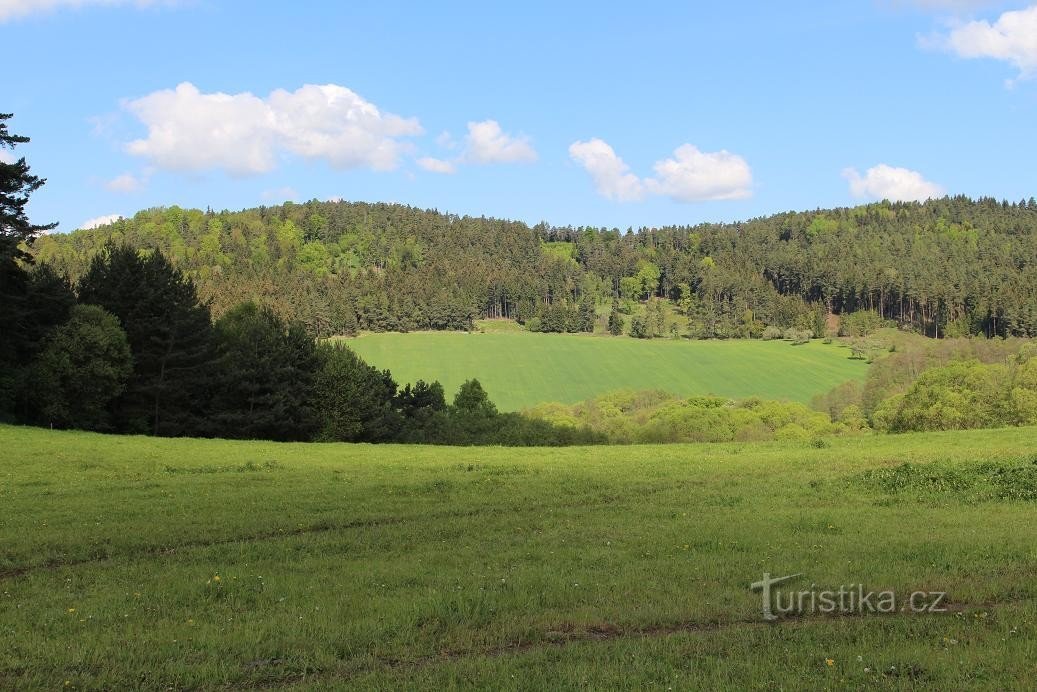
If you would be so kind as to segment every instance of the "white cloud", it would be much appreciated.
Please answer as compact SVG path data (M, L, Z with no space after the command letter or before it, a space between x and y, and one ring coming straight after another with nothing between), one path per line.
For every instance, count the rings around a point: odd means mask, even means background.
M174 0L0 0L0 23L33 14L53 12L62 9L76 9L88 6L106 6L131 5L139 8L151 6L176 4Z
M618 156L609 144L598 138L585 141L577 141L569 146L569 157L584 168L591 175L598 193L604 197L619 201L634 201L642 199L645 194L644 184L635 174L631 173L626 163Z
M96 228L113 223L125 217L119 214L112 214L86 220L77 227L86 230Z
M132 154L148 158L158 167L183 171L221 169L235 175L264 173L274 169L281 155L287 153L325 161L336 168L370 168L376 170L391 170L397 166L399 158L411 146L398 138L420 135L423 131L416 118L404 118L383 112L348 88L336 85L306 85L293 92L278 89L264 99L247 92L237 94L203 93L186 81L172 90L162 90L124 103L124 107L148 127L148 137L130 142L126 149Z
M298 193L292 186L286 186L278 188L263 191L262 196L264 200L285 201L289 200L293 201L298 199Z
M943 196L946 192L940 185L926 180L919 172L904 168L880 164L867 170L863 176L854 168L845 168L841 175L848 180L851 194L859 198L886 199L892 201L922 201Z
M1037 73L1037 4L1025 9L1005 12L992 24L987 21L971 21L952 28L948 34L923 40L923 45L935 45L966 59L987 58L1001 60L1012 65L1019 70L1019 79L1031 78Z
M658 161L654 165L655 177L643 179L632 173L627 165L605 141L596 138L584 142L578 141L569 147L570 158L590 173L597 190L602 196L619 201L637 201L650 194L666 196L680 202L734 199L749 197L752 193L752 174L748 163L741 157L724 150L716 152L703 152L691 144L683 144L675 150L672 157Z
M685 144L675 149L673 157L656 162L654 168L657 178L645 180L646 187L653 193L668 196L677 201L685 202L738 199L748 197L752 194L752 176L750 167L742 157L724 150L716 152L703 152L691 144Z
M416 162L418 166L427 171L442 174L452 174L456 172L456 167L454 163L446 160L429 157L418 158Z
M143 189L147 182L147 176L136 176L130 173L124 173L110 180L105 183L105 188L113 192L126 193L132 193Z
M522 136L515 137L503 132L498 122L494 120L467 123L468 133L465 139L465 150L462 158L467 162L478 164L507 163L526 163L536 161L537 155L527 138Z
M10 164L14 163L18 159L9 151L4 149L0 149L0 163Z

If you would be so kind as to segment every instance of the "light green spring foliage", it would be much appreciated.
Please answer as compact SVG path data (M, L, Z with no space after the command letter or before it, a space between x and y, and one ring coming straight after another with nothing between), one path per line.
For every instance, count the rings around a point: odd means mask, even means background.
M1005 364L983 364L976 361L955 362L925 371L905 393L896 395L884 401L873 413L875 428L892 432L986 428L1037 424L1037 360L1027 352Z
M795 402L767 401L754 398L738 401L706 396L680 399L661 391L619 391L571 406L548 404L527 409L526 414L555 424L589 428L607 435L611 444L788 440L809 440L826 436L861 431L861 426L832 422L828 416Z
M542 449L464 448L251 442L109 436L0 426L0 687L12 689L461 689L1031 689L1037 657L1037 558L1035 428L834 438L823 450L805 442ZM746 587L763 574L804 574L792 588L830 588L863 582L871 589L946 591L953 610L943 615L805 617L766 626L760 619L760 597Z

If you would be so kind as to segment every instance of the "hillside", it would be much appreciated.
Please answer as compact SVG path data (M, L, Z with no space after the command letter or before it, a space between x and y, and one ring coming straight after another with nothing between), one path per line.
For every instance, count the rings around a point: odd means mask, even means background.
M1034 675L1032 626L1035 619L1034 428L836 439L824 450L803 443L729 444L521 450L212 441L111 436L0 426L0 605L6 649L0 660L0 687L13 689L228 688L275 686L378 688L501 687L501 680L534 689L619 687L1013 689ZM946 613L792 614L769 626L762 618L760 595L747 587L764 574L802 574L794 589L832 589L866 580L868 590L893 590L903 602L913 591L946 592Z
M582 306L607 303L616 295L627 308L656 299L670 301L687 319L685 335L695 337L758 336L766 326L807 328L822 333L826 314L874 310L879 317L930 335L1037 335L1037 201L1012 203L954 197L919 203L877 203L859 207L780 214L739 223L627 230L526 224L482 217L465 217L389 204L310 202L227 213L173 208L151 209L99 229L44 236L35 242L34 254L75 280L109 239L164 251L197 282L201 295L211 301L217 316L245 299L257 299L302 322L316 335L392 330L467 329L478 317L508 317L525 322L536 318L544 330L585 330L577 316Z
M547 402L573 403L620 389L642 390L659 389L681 396L712 394L733 398L787 399L807 403L813 398L849 380L863 380L868 368L862 360L850 360L848 349L816 342L797 346L781 341L693 341L616 339L564 334L495 333L477 334L424 332L409 334L365 334L346 343L375 367L390 369L401 384L436 377L449 392L471 377L477 377L501 410L516 410Z

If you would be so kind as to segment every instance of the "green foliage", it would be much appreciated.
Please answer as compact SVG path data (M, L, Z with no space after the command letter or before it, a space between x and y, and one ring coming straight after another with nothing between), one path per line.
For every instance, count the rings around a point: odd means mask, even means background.
M608 332L614 336L622 335L624 327L624 319L620 312L619 304L618 300L613 299L610 310L608 320Z
M494 404L489 400L489 396L476 378L464 382L459 389L453 401L454 408L459 412L467 416L480 417L492 417L498 414Z
M90 430L110 430L109 403L121 394L132 372L132 358L127 338L115 317L101 308L90 305L78 305L72 308L68 321L51 331L31 369L31 395L36 423L57 427Z
M355 327L343 321L351 314L357 330L469 329L475 318L530 320L544 306L599 301L616 292L622 299L639 303L655 297L674 303L689 320L689 333L698 338L741 338L758 336L766 326L807 330L821 338L828 313L838 314L848 335L863 335L888 322L929 335L1037 335L1032 256L1037 256L1037 207L955 197L918 203L879 203L855 208L781 214L740 223L642 229L625 235L613 229L555 227L450 215L398 205L314 202L215 214L176 208L148 210L108 228L40 237L31 252L74 279L80 277L109 237L165 252L195 282L217 316L246 299L269 305L282 317L302 320L312 335L336 334Z
M863 310L856 312L847 314L840 317L839 330L839 336L856 337L864 337L872 334L887 324L877 313L869 310Z
M213 360L212 328L208 308L199 302L194 285L158 251L142 254L129 245L109 245L104 253L95 256L79 283L78 292L81 303L98 305L114 315L126 332L134 361L134 371L124 392L115 403L114 424L118 430L163 435L181 435L200 431L204 428L202 406L210 379Z
M41 225L32 224L28 219L25 209L31 195L44 185L46 181L30 173L30 168L23 157L10 162L0 157L0 261L7 262L28 257L20 246L24 244L30 245L39 234L56 227L56 223ZM11 134L8 129L6 121L13 116L9 113L0 113L0 152L15 148L30 141L28 137Z
M46 182L31 173L24 157L9 161L6 151L28 142L29 138L9 133L7 122L13 114L0 114L0 158L0 420L10 420L25 416L26 397L24 371L38 351L40 340L47 330L65 320L71 302L62 298L70 293L65 285L55 286L56 274L48 269L30 276L24 264L34 261L29 251L38 235L58 224L37 225L30 222L25 210L31 196Z
M930 369L921 374L904 394L891 397L878 408L875 415L877 425L892 432L927 430L967 429L1013 425L1029 421L1030 416L1028 391L1037 394L1037 389L1029 389L1028 371L1024 369L1022 378L1013 377L1013 367L997 364L984 365L976 361L960 361Z
M323 441L354 441L377 442L392 439L397 433L402 423L394 405L394 398L397 394L397 386L388 371L379 371L366 363L350 349L340 342L326 342L320 345L318 352L320 365L315 378L315 408L321 420L316 438ZM436 393L442 400L442 387L431 391L423 382L418 390L407 388L401 396L400 404L410 418L425 418L421 411L428 406L434 411L444 408L436 401Z
M268 308L261 308L252 303L244 303L225 314L215 324L218 364L214 374L209 420L210 432L216 436L230 438L283 440L306 440L312 437L317 424L313 403L313 381L318 365L315 345L299 324L286 324Z
M679 399L663 392L640 392L618 391L568 407L551 404L527 410L528 415L548 421L586 427L605 436L611 444L787 440L805 441L817 436L838 434L846 430L845 426L832 423L826 415L812 411L802 404L752 399L737 401L708 396Z

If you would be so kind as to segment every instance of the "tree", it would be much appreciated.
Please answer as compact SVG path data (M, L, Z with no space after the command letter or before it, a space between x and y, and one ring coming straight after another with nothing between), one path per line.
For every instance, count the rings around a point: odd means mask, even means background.
M115 425L121 431L172 436L204 432L203 414L214 354L209 308L199 303L194 285L158 251L144 254L127 245L109 245L95 257L79 284L80 302L101 306L117 317L126 332L134 359L134 372L124 393L115 404Z
M19 248L20 244L31 244L34 238L41 233L54 228L58 224L34 225L28 219L24 210L30 195L41 187L47 181L29 173L30 169L23 157L9 164L0 157L0 256L5 261L13 258L31 261L31 256ZM0 113L0 151L7 149L14 149L17 145L29 142L29 138L10 134L5 121L13 116L8 113Z
M318 347L319 368L315 378L315 402L319 420L317 439L325 441L352 441L375 442L391 440L397 433L401 422L393 404L397 386L388 371L380 372L362 360L356 353L340 342L325 342ZM406 391L406 404L419 409L436 405L435 391Z
M34 386L29 375L29 366L40 352L44 339L53 328L67 320L71 309L77 300L67 280L57 275L48 263L38 263L26 272L21 267L11 263L22 274L17 304L18 317L16 324L6 336L4 349L0 361L7 364L0 372L0 414L6 413L16 419L25 420L29 413L29 396Z
M42 232L54 228L57 224L35 225L28 220L25 209L31 195L44 184L45 180L31 174L24 157L12 162L0 156L0 419L13 417L17 404L22 371L32 359L41 332L66 318L67 307L55 322L37 321L41 314L29 294L32 280L23 264L32 262L32 258L24 249ZM29 141L27 137L10 134L6 122L12 114L0 113L0 153Z
M59 427L92 430L109 430L110 424L109 403L123 391L132 371L132 357L127 337L114 316L97 306L78 305L73 307L68 321L55 329L47 336L44 346L32 367L32 398L35 422Z
M419 379L413 386L409 384L397 395L394 402L403 419L403 426L401 441L427 443L440 441L443 418L447 408L443 386L438 382L427 383Z
M315 375L319 365L315 344L298 323L286 324L268 308L261 308L253 303L243 303L225 315L214 325L218 355L210 413L210 419L217 436L248 439L307 440L313 436L318 423L313 404Z
M454 408L460 413L468 416L489 418L497 415L497 410L479 381L473 378L464 382L460 387L453 401Z
M619 310L619 303L617 299L613 299L608 320L608 329L610 334L614 336L618 336L622 334L624 326L624 320Z

